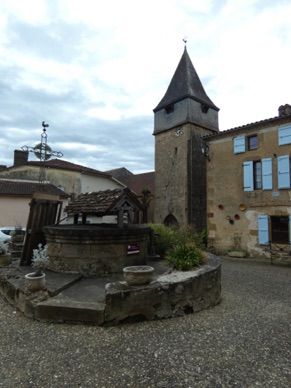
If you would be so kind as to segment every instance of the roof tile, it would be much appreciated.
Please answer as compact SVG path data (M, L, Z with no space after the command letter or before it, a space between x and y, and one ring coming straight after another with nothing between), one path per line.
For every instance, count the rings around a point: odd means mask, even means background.
M217 108L207 95L200 80L196 71L192 63L185 46L185 49L180 61L175 72L167 90L164 96L157 106L154 110L154 113L164 108L168 105L176 102L186 98L191 98L195 100L203 103L219 112L219 108Z
M101 216L105 215L116 214L117 212L115 208L116 205L120 200L128 198L132 202L134 203L136 208L142 211L142 205L137 198L137 197L130 189L126 188L124 189L120 189L106 190L97 192L85 193L79 195L76 200L71 203L65 208L65 212L69 214L93 214Z
M36 181L17 180L7 179L0 179L0 196L32 196L36 192L43 192L54 195L59 195L59 196L68 198L70 196L62 190L58 188L54 185L47 183L40 183Z

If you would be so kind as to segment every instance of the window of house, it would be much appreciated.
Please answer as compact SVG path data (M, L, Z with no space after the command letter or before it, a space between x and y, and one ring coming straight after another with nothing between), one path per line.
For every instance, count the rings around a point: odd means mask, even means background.
M253 150L258 148L258 140L257 135L251 135L253 136L248 136L247 139L247 144L248 150Z
M281 189L290 189L291 185L291 167L290 156L288 155L284 155L282 156L278 156L277 160L278 172L278 188Z
M271 241L275 243L289 244L289 217L287 216L271 216Z
M234 152L235 154L240 153L246 152L245 151L245 136L237 136L233 138Z
M254 188L255 190L262 189L262 162L260 161L254 161L253 164L253 168L254 184Z
M272 190L272 158L266 158L259 161L248 161L243 163L244 183L244 191L263 190Z
M258 218L258 240L260 245L268 245L269 243L270 238L269 237L269 225L268 216L266 215L259 215Z
M268 245L270 242L280 244L291 244L291 216L278 216L258 215L258 239L260 245Z
M279 146L289 144L291 144L291 126L285 126L287 127L283 127L279 128L278 133L278 142Z
M239 136L237 136L233 138L234 149L234 153L236 154L245 152L247 147L247 150L253 150L258 148L258 139L257 135L253 135L246 137L243 135Z
M272 158L266 158L262 159L262 186L263 190L272 190L273 188L272 168Z
M252 191L254 190L253 173L253 163L252 161L248 161L243 163L243 167L244 183L244 191Z

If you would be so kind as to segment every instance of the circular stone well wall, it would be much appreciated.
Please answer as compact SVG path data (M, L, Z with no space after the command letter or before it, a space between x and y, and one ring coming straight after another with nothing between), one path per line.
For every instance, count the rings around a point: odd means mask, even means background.
M48 268L53 271L64 273L77 273L86 276L113 273L121 273L124 267L129 266L143 265L147 264L147 246L150 232L150 228L142 225L138 225L129 227L119 228L114 224L90 224L86 225L67 225L47 226L43 228L48 246L48 251L49 261Z

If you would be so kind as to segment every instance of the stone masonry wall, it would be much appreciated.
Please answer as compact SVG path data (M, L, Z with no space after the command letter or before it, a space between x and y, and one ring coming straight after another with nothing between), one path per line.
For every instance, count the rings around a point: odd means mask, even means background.
M241 130L217 137L209 141L211 161L207 165L207 215L208 233L216 252L221 253L235 248L235 239L239 240L241 249L247 251L249 256L266 256L263 250L266 247L258 245L258 215L262 214L280 216L286 216L291 215L291 189L278 189L277 157L283 155L290 154L290 145L278 146L278 128L287 124L288 118L286 122L282 121L268 124L260 123L256 124L251 128L246 129L242 127ZM273 188L269 190L244 191L243 176L243 162L260 160L264 158L272 158L272 174ZM256 134L258 138L258 148L234 155L233 137L240 135L250 136ZM245 205L245 211L240 210L240 205ZM233 220L233 225L227 220L228 216Z
M220 302L221 294L221 272L220 261L215 255L210 255L208 265L204 266L197 270L186 272L174 272L167 275L163 275L159 277L149 285L130 287L125 282L113 283L107 284L106 289L104 322L107 324L117 324L123 322L129 322L136 319L145 319L150 320L174 317L196 312L216 305Z
M155 175L156 173L155 190L156 194L155 199L155 222L159 223L163 223L166 217L171 213L177 220L179 225L185 225L192 224L201 230L206 224L206 190L205 165L206 161L201 151L201 141L200 136L208 133L209 131L189 123L180 127L181 133L177 136L175 128L165 132L156 135L155 154Z
M44 228L45 235L48 246L48 257L49 255L48 269L52 270L56 272L67 273L80 274L84 276L91 276L99 274L116 273L122 273L123 268L127 266L146 264L147 258L147 251L150 228L146 227L119 228L101 227L97 227L93 225L83 226L63 225L65 226L47 227ZM128 246L132 244L138 244L138 251L133 254L128 254Z

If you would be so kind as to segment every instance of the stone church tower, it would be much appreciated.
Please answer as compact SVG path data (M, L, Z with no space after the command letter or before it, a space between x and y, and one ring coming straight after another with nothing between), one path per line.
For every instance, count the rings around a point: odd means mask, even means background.
M201 149L202 142L201 137L218 132L218 109L207 95L192 63L185 46L185 49L174 75L164 96L154 110L155 161L155 223L186 225L193 225L198 231L206 227L206 166L207 160Z

